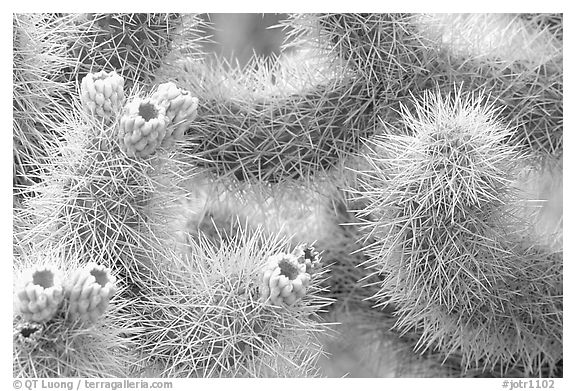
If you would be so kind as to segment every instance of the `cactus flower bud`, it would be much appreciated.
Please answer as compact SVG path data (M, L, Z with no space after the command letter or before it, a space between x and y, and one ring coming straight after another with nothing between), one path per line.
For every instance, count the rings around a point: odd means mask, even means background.
M166 114L166 108L153 99L146 99L136 98L126 106L125 111L120 121L119 132L120 143L123 150L131 157L145 157L154 153L166 135L166 128L168 121Z
M311 246L300 246L295 249L293 253L295 257L300 261L298 262L304 263L306 268L306 273L311 275L319 268L320 264L320 256L318 252Z
M166 107L166 115L169 120L169 124L167 128L167 133L162 145L167 146L182 138L188 126L197 116L198 100L195 96L194 98L189 91L180 88L171 82L167 82L159 85L156 91L151 97Z
M41 323L31 322L18 322L14 329L14 336L16 341L25 346L30 346L35 344L41 336L43 332L44 328Z
M83 78L81 84L80 98L84 109L89 113L100 118L110 119L114 114L120 110L124 102L124 79L113 71L109 72L101 71L96 73L90 73Z
M306 266L304 262L300 262L297 257L292 254L279 253L270 257L267 264L264 269L262 275L263 285L260 297L264 300L270 300L273 304L278 305L284 303L291 305L304 296L311 279L310 274L306 273Z
M84 268L76 272L71 279L66 285L66 293L70 302L69 313L73 318L80 319L85 322L94 322L105 312L110 300L117 290L115 283L116 279L107 267L91 263Z
M46 266L38 266L28 271L23 274L20 288L16 291L16 296L18 303L18 309L26 321L43 322L50 320L58 310L63 298L63 289L59 271L53 267L48 265Z

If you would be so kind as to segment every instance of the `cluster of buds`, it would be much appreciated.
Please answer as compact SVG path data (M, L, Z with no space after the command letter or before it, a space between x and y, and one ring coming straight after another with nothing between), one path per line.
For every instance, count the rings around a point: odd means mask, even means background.
M108 268L92 263L77 271L68 281L64 281L59 270L52 266L36 266L23 273L15 293L17 309L25 322L35 325L51 320L56 314L65 298L69 300L68 312L72 319L81 319L88 322L93 322L105 312L111 298L115 294L117 289L115 285L116 278L112 276ZM22 330L29 330L29 327Z
M318 254L310 247L299 247L294 252L289 254L281 252L270 257L262 273L262 280L261 299L267 300L276 305L281 305L284 303L288 305L292 305L306 294L307 289L310 284L312 274L318 266L319 262Z
M65 287L66 293L70 301L69 313L73 319L79 319L85 322L94 322L105 312L110 300L115 293L117 289L115 284L116 278L112 276L109 269L99 265L91 263L75 273Z
M61 283L60 272L52 266L38 266L27 271L22 275L21 286L17 288L16 297L18 304L18 309L26 321L41 322L48 321L56 314L63 299L63 288Z
M198 99L185 90L179 88L172 82L160 84L156 91L148 98L136 98L126 105L120 124L119 137L122 148L130 157L145 157L153 154L159 146L166 147L171 145L176 141L182 138L189 124L197 117Z
M102 71L95 73L90 73L83 78L81 84L80 98L84 109L90 114L97 117L108 120L115 117L116 113L120 111L124 103L124 79L114 71L109 72Z
M80 90L80 96L83 107L90 115L110 121L124 107L120 122L118 135L122 150L132 157L145 157L153 154L159 146L167 147L181 139L189 125L197 116L198 99L192 96L190 92L180 88L171 82L160 84L154 93L146 99L137 97L124 106L124 79L114 71L109 72L101 71L96 73L90 73L82 79Z

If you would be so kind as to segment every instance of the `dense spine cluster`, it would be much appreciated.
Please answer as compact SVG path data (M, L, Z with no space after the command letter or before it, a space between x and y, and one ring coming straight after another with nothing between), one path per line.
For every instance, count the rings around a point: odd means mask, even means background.
M496 120L495 111L473 96L456 93L447 97L429 94L415 104L416 112L404 111L403 120L408 136L380 136L370 142L367 155L371 168L364 172L360 194L369 202L363 212L365 235L376 240L366 249L376 273L383 276L376 298L383 304L393 304L399 317L396 326L401 331L417 329L423 334L417 347L439 349L446 354L462 354L462 368L497 370L504 372L517 365L529 374L552 368L561 357L559 349L562 299L561 262L553 251L527 249L525 242L526 222L516 217L514 211L522 200L514 182L524 159L518 148L507 143L509 130ZM550 315L538 317L538 325L517 329L528 313L541 311L540 305L531 303L546 303ZM533 271L538 268L557 270L537 279Z
M520 143L529 151L538 155L560 156L562 152L563 100L562 35L536 22L526 23L521 16L484 14L469 15L355 14L324 14L297 16L289 25L294 27L293 35L303 39L314 39L319 50L337 55L354 76L355 84L362 85L369 96L377 96L377 110L371 121L384 120L388 123L398 122L400 105L427 91L439 89L448 94L457 85L472 93L489 92L491 101L504 109L501 116L515 131L510 137L511 144ZM471 43L478 42L479 48L472 47Z
M201 165L208 168L219 176L232 176L241 180L255 179L276 182L294 178L303 179L318 172L330 170L358 148L361 136L367 136L373 132L373 127L368 120L373 110L373 100L364 90L364 86L356 85L344 75L327 78L326 75L338 75L340 71L335 66L323 65L325 72L322 76L315 75L318 70L313 64L299 72L305 73L296 88L291 86L292 79L287 76L281 77L283 68L276 69L266 62L260 62L247 69L229 69L228 64L215 62L200 64L182 59L161 70L160 80L176 79L181 87L193 92L198 98L198 118L188 127L186 151ZM278 78L277 82L271 84L270 80Z
M42 174L47 156L54 147L59 136L53 130L60 118L69 108L66 102L67 95L73 88L72 83L65 78L64 71L67 66L72 66L73 62L68 56L68 40L64 37L73 31L72 23L73 17L64 17L60 19L48 14L13 14L13 142L14 168L13 179L15 194L27 193L27 187L39 180L38 176ZM54 31L60 31L62 35L54 34Z
M78 28L70 49L72 54L79 62L77 71L80 81L87 73L110 69L115 70L127 80L127 84L132 85L138 82L147 83L154 79L154 73L171 50L171 43L182 25L182 16L178 14L149 14L141 13L137 14L129 13L111 14L98 13L94 14L85 14L78 18L77 23Z
M261 273L268 258L285 250L289 243L286 238L264 234L261 230L239 227L229 239L217 243L202 235L189 241L189 255L180 259L166 250L158 252L157 264L152 270L149 281L140 285L139 300L134 302L133 312L142 314L143 333L138 338L139 351L147 358L146 367L159 369L152 372L157 376L246 377L279 376L305 376L315 373L314 363L321 351L317 341L320 332L328 327L320 322L319 311L330 302L319 295L318 278L311 283L306 295L295 305L279 307L261 299Z

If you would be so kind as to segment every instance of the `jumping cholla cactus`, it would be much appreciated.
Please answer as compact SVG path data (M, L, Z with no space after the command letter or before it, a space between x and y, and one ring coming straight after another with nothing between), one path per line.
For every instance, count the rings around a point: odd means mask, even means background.
M214 249L206 243L179 254L171 253L164 240L154 234L161 210L145 208L147 201L159 185L149 174L163 169L169 172L170 185L178 188L187 178L178 176L180 172L193 166L190 157L174 149L150 159L130 159L122 150L126 141L121 129L135 129L150 136L154 128L144 129L148 120L161 115L163 129L173 126L172 140L196 117L196 99L188 92L168 84L160 87L156 95L143 98L130 94L126 98L127 108L121 117L108 122L83 109L70 113L62 127L65 136L42 184L36 187L39 196L31 200L26 218L33 222L20 245L55 246L70 252L76 259L96 259L101 266L88 265L69 278L66 288L69 317L75 327L65 333L77 332L81 324L90 324L81 328L83 334L96 327L99 331L126 313L128 325L140 328L143 332L122 333L129 339L138 338L138 346L131 352L155 360L144 368L149 372L157 362L162 363L161 375L232 376L277 376L290 373L309 374L315 371L313 364L321 352L315 340L319 329L326 329L318 320L316 313L330 301L317 296L319 288L311 285L301 305L285 311L260 302L259 296L248 287L258 283L257 274L268 255L288 246L288 241L281 237L265 238L259 231L234 235L240 242L236 247L222 244L221 249ZM130 285L131 294L125 291L120 299L124 312L108 311L102 316L109 297L114 293L112 270L117 271ZM18 373L29 373L36 357L27 356L26 369L18 368ZM193 330L196 336L190 344L176 342ZM162 205L172 201L168 195L158 203ZM126 371L134 366L122 365L118 372ZM239 289L229 290L232 279ZM308 330L301 330L301 324L309 324ZM59 331L67 325L58 321ZM132 114L140 117L129 123ZM216 279L206 280L208 273ZM244 234L247 242L240 240Z
M172 14L116 13L76 14L47 13L41 14L15 14L13 19L14 85L14 183L18 191L17 196L26 191L28 186L36 181L48 154L63 135L55 132L68 111L74 110L71 97L75 95L75 85L91 72L116 70L126 81L128 88L139 82L151 83L155 76L155 71L173 48L180 48L191 57L197 56L198 42L204 38L197 35L197 29L206 23L195 15Z
M151 368L154 376L244 377L295 376L309 376L316 373L315 363L321 353L318 341L321 332L328 332L329 326L320 321L320 311L331 303L321 296L320 277L310 281L306 294L294 305L278 306L261 299L262 270L266 267L267 260L279 254L285 254L290 241L284 236L266 234L259 228L238 226L229 234L220 231L222 241L216 242L203 235L190 238L187 255L177 257L164 242L149 267L150 271L136 276L140 288L132 311L141 315L142 327L147 331L138 336L138 349L145 358L145 366ZM301 266L305 269L305 261L301 257ZM322 275L319 269L315 277Z
M526 23L521 14L424 14L330 14L312 15L298 15L288 22L298 43L303 39L312 40L324 56L334 56L344 63L352 74L355 88L377 98L370 122L384 121L390 124L397 123L399 104L405 104L426 91L439 89L447 95L456 86L461 86L470 93L488 92L488 99L502 108L501 117L515 129L510 139L535 155L559 157L562 152L563 127L562 78L562 36L536 23Z
M370 169L362 172L359 195L368 202L363 212L365 235L376 240L366 250L377 273L383 276L376 298L384 305L393 305L399 318L395 326L403 332L421 329L421 337L416 347L421 349L434 348L448 355L458 351L464 370L487 368L503 373L515 366L530 375L554 367L561 357L561 315L558 311L562 304L561 264L555 251L534 248L525 244L530 227L516 213L522 202L522 196L514 182L525 160L518 147L504 142L511 131L498 122L494 110L476 97L457 92L448 97L427 94L416 105L416 112L404 111L403 116L407 136L381 135L371 141L367 153ZM517 322L528 314L544 312L527 327L518 329ZM542 279L536 270L555 270Z
M538 171L538 160L554 161L563 154L562 29L549 27L562 20L511 15L312 14L288 16L281 24L289 32L281 58L257 59L241 70L225 62L198 59L193 51L198 17L175 14L93 14L72 16L44 15L49 26L61 22L72 29L69 39L62 37L65 27L30 38L53 43L71 63L46 68L55 74L40 78L41 56L24 56L28 43L16 16L15 53L15 139L36 140L25 128L38 119L54 137L40 142L46 151L42 159L26 144L14 152L41 166L29 197L15 215L15 275L37 263L46 249L55 248L60 255L52 260L59 270L78 271L50 282L48 270L24 279L30 288L15 289L18 310L14 318L14 376L321 376L318 365L332 317L324 313L340 310L332 298L353 297L358 312L379 311L375 326L393 334L438 364L450 363L458 376L555 376L562 367L562 244L553 247L530 226L530 203L517 188L523 169ZM56 99L34 92L42 99L28 100L26 90L35 79L63 89ZM489 27L500 39L495 44L482 39ZM45 292L63 285L63 300ZM40 114L54 106L58 115L48 120ZM79 95L69 85L83 78ZM26 68L26 58L35 58L37 66ZM552 236L561 237L561 223Z

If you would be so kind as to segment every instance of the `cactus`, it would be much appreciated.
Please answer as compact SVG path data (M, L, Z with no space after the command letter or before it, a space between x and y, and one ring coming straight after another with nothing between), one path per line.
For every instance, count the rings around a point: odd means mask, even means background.
M320 352L314 343L320 330L325 330L326 326L319 322L318 312L330 302L320 297L318 286L312 281L308 294L296 306L278 307L260 300L259 286L261 277L260 272L269 256L282 252L289 244L285 237L265 235L261 230L238 226L228 241L216 243L201 235L189 241L188 255L176 258L164 245L163 255L159 252L148 278L141 275L139 298L134 304L133 312L143 314L142 325L144 330L139 339L139 348L146 360L146 366L163 368L159 376L190 376L213 377L246 376L282 376L290 372L309 373L314 371L314 364Z
M151 166L146 162L134 161L122 153L117 137L118 118L113 121L103 121L84 111L79 101L75 101L75 110L70 112L56 130L65 136L54 155L50 157L45 167L46 173L39 184L32 187L37 196L30 200L21 211L22 219L29 222L29 229L20 235L22 244L31 243L42 246L49 245L63 248L81 258L112 268L119 263L132 265L135 253L145 253L147 248L139 243L143 235L140 231L144 221L144 201L154 189L147 174ZM129 273L133 268L124 267Z
M459 71L449 71L445 81L449 83L461 84L469 91L489 91L490 99L503 109L501 115L503 120L516 131L509 137L512 144L519 144L527 151L539 157L551 156L557 159L563 152L563 68L562 37L550 29L540 27L535 23L526 23L521 15L499 15L481 14L454 16L451 23L439 22L441 26L440 31L443 39L454 44L441 46L447 51L446 59L440 64L440 69L444 69L447 65ZM478 41L478 47L472 47L464 52L461 43ZM467 31L462 36L453 38L455 31ZM430 69L431 73L439 73L436 65ZM439 23L433 19L429 24ZM482 39L491 35L492 39Z
M14 368L15 376L201 376L325 376L319 356L329 343L327 333L340 312L370 324L363 342L424 355L411 363L441 376L555 376L562 372L562 212L539 198L556 199L561 183L563 138L562 15L324 14L292 15L282 24L289 32L281 55L264 59L255 58L242 68L223 61L195 58L197 17L178 14L37 15L14 15L15 57L14 77L15 147L15 174L30 187L28 199L14 199L14 274L21 283L23 270L53 265L64 272L57 285L65 287L62 302L37 303L43 291L15 289ZM376 344L372 337L394 339L392 344ZM42 167L21 173L27 162ZM420 372L397 367L395 375Z
M63 136L55 131L69 111L74 109L71 98L75 93L75 85L91 72L116 71L126 78L128 87L133 86L136 81L151 81L155 78L154 72L173 48L179 48L190 56L198 55L200 38L196 34L196 28L205 22L192 15L161 14L15 14L13 19L14 85L14 185L23 193L30 184L37 183L47 156L56 146L56 141Z
M383 277L376 299L397 309L398 320L395 326L401 331L420 329L422 334L418 349L435 348L447 354L461 352L463 370L483 368L503 373L517 366L528 374L554 367L561 356L556 348L561 335L558 327L561 323L561 275L557 255L546 250L526 250L521 237L526 234L527 223L514 215L522 196L514 186L514 180L526 160L518 147L511 146L505 141L510 131L496 120L494 110L477 98L457 92L447 97L429 94L414 104L417 112L403 111L404 124L412 136L380 136L371 141L367 156L372 168L364 173L360 192L369 202L363 212L365 233L376 240L367 250L372 264ZM517 329L528 311L540 311L528 304L532 301L546 304L550 315L538 317L538 324ZM542 278L535 278L538 268L557 270ZM524 289L526 284L532 286L530 293Z
M299 15L286 23L297 37L312 39L321 52L335 54L350 70L354 76L354 85L364 85L363 91L376 98L378 109L371 118L372 124L380 118L388 123L397 123L400 102L406 102L428 90L440 89L448 94L455 85L463 85L471 94L489 90L491 101L503 107L502 116L516 132L509 137L512 144L521 143L525 149L539 155L559 156L562 151L562 36L546 28L537 28L534 23L526 23L520 15L476 14L472 15L438 14L430 15L408 14L323 14L319 15ZM469 42L480 42L478 50ZM495 34L499 37L489 41Z
M299 333L294 326L285 330L287 313L275 314L263 304L258 304L258 296L224 296L221 300L232 300L222 308L210 292L199 290L190 296L192 301L169 307L157 306L174 296L167 289L175 283L174 277L179 263L194 271L194 266L186 266L180 255L166 253L165 244L154 232L157 210L146 208L144 202L159 186L149 175L162 169L172 173L172 186L179 188L179 173L184 169L190 169L184 155L175 153L168 159L158 156L148 161L132 161L124 155L114 130L121 121L103 122L81 109L78 103L78 110L69 115L61 131L66 138L48 170L50 174L37 189L39 196L33 199L25 212L35 223L19 245L55 246L80 259L91 259L109 268L121 267L132 292L138 292L138 299L128 295L134 303L126 313L139 318L138 324L143 330L137 351L169 362L163 375L174 373L195 373L201 376L210 376L216 373L272 374L314 371L309 361L320 353L316 347L309 352L314 333L306 332L295 341L291 336ZM68 288L70 321L81 320L76 324L95 323L99 328L102 309L97 307L91 316L90 280L94 280L84 270L70 280ZM216 331L228 333L225 340L212 339L211 345L205 347L201 338L192 345L203 355L190 358L186 346L175 350L169 338L185 335L192 324L209 339L215 335L211 325L201 320L207 315L222 322ZM320 300L312 294L307 306L294 310L300 322L308 322ZM182 317L189 312L181 330L166 335L166 328L178 317ZM218 275L223 281L209 289L227 292L231 272ZM202 273L195 275L192 285L185 279L178 288L183 293L203 280ZM264 333L274 337L266 339L265 352L259 351L260 341L258 327L264 327ZM246 319L246 313L251 314L248 323L238 329L232 328L234 319ZM248 260L263 262L266 255L259 257L256 245L260 240L255 239L251 244L256 254ZM240 260L246 245L235 248L235 259ZM204 303L207 313L198 312L196 303ZM248 263L246 272L255 273L259 268ZM266 329L269 318L275 320L272 330ZM253 305L260 315L252 317ZM154 311L150 318L150 309L161 308L161 312ZM170 355L163 355L163 348L171 351ZM275 357L281 351L286 360ZM220 261L231 261L225 255ZM156 336L160 333L165 336L159 340ZM78 314L87 306L88 312ZM169 195L160 202L170 200ZM246 357L245 349L252 353Z
M159 80L175 80L184 88L193 92L199 99L197 120L192 123L187 132L185 149L195 160L197 164L207 168L218 176L231 176L241 180L257 179L281 183L286 179L303 179L338 166L339 162L358 148L361 136L367 136L374 130L369 121L373 112L374 100L366 92L363 86L355 84L347 78L327 77L341 74L337 67L321 65L326 72L319 76L314 64L302 71L302 79L310 81L300 88L284 86L299 83L287 75L286 80L279 79L283 73L292 75L282 67L275 69L265 61L257 62L247 69L230 68L225 62L197 63L187 60L180 60L161 69L158 73ZM270 79L279 78L277 83L270 87Z

